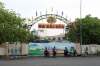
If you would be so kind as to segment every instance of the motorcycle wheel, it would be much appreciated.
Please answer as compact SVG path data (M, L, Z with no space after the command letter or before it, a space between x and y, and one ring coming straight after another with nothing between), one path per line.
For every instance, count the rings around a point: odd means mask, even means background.
M86 58L88 56L86 52L85 55Z
M76 53L75 56L78 56Z

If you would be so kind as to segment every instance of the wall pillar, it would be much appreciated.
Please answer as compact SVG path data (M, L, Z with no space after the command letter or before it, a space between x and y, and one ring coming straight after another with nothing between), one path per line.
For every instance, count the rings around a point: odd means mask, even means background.
M9 56L8 51L8 45L4 44L3 44L1 45L0 46L0 47L5 48L5 49L4 53L7 58Z
M8 46L7 44L5 48L6 48L6 57L10 56L9 55L8 50L9 49Z
M79 55L81 54L81 47L80 43L76 43L76 50Z
M26 43L22 43L21 50L21 54L24 55L26 54Z

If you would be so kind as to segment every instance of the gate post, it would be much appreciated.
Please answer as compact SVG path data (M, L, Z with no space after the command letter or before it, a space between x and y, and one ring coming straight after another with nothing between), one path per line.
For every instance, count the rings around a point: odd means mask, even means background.
M80 43L76 43L76 50L79 55L81 55L81 48Z

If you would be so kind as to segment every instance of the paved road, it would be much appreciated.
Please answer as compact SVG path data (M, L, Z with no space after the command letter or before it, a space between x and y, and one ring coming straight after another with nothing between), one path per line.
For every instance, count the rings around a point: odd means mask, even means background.
M100 66L100 57L65 57L67 58L63 57L59 57L55 58L51 57L50 58L40 57L29 57L27 58L14 59L10 60L0 60L0 66Z

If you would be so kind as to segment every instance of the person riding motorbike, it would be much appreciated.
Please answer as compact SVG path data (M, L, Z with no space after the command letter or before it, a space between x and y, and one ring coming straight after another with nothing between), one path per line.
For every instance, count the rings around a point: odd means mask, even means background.
M45 47L45 49L44 53L45 57L49 55L49 50L48 52L47 47Z
M78 51L74 50L74 56L77 56L77 52Z
M70 50L70 56L73 56L74 54L74 52L71 48Z
M53 56L56 56L56 47L54 46L52 50L53 50Z
M85 50L85 56L89 55L88 54L88 47L86 47Z
M68 51L67 47L65 47L64 54L64 56L67 56L68 55Z

